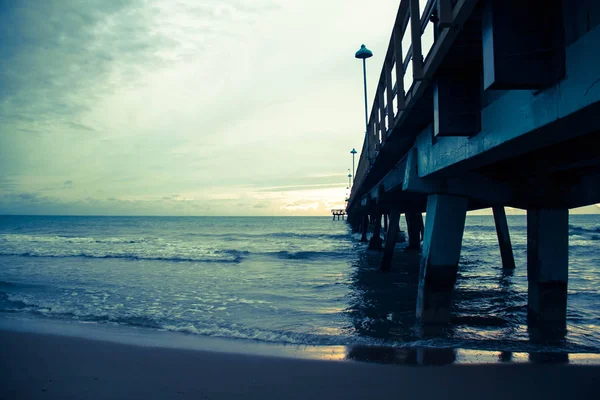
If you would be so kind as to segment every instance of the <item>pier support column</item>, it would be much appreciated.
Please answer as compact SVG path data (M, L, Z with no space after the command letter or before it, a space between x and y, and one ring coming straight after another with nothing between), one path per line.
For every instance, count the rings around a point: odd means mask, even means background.
M376 213L372 218L374 225L373 235L371 237L368 248L370 250L381 250L382 245L381 232L381 223L382 213Z
M360 232L360 221L361 223L362 219L360 216L355 213L349 213L347 217L347 221L350 225L353 233Z
M528 325L552 325L557 328L566 329L567 287L568 277L568 209L536 209L527 211L527 267L528 289Z
M361 231L362 235L361 236L361 242L367 242L368 240L367 235L369 223L369 219L367 214L364 214L362 218Z
M427 202L427 213L420 269L416 316L422 324L445 324L449 322L450 318L452 292L456 280L460 253L468 203L468 199L463 197L435 194L429 196Z
M405 215L407 224L407 228L409 237L408 249L420 249L421 243L421 228L423 223L422 220L422 216L420 212L407 212Z
M400 212L397 210L392 210L390 213L390 218L387 232L385 241L385 245L382 259L380 269L384 271L388 271L391 269L391 265L394 253L395 245L398 232L399 228Z
M383 214L383 223L385 235L387 235L388 231L388 214Z
M503 266L504 269L515 269L515 264L510 237L505 211L504 207L500 206L498 207L493 207L493 212L497 234Z

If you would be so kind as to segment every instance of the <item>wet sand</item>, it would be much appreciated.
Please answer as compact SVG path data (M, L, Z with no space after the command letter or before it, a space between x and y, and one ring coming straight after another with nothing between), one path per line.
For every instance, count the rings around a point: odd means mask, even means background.
M345 361L325 361L143 346L37 333L0 331L0 399L199 399L311 399L425 398L498 399L531 398L595 398L597 394L594 379L600 376L600 366L517 364L506 364L427 366L407 366Z

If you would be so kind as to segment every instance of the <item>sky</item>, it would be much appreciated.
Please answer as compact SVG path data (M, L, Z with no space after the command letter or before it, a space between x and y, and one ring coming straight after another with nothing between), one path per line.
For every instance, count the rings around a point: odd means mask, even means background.
M364 136L362 63L353 56L363 42L375 53L368 61L369 105L382 67L399 2L395 0L368 2L361 0L53 0L0 0L0 214L135 215L327 215L331 208L344 208L353 147L360 151Z
M385 0L370 3L359 0L167 0L118 0L112 1L46 0L42 1L0 0L0 213L37 214L150 215L322 215L337 207L343 207L348 185L348 169L352 167L351 148L361 149L364 132L362 65L353 55L363 42L376 54L368 63L369 102L378 79L399 1Z

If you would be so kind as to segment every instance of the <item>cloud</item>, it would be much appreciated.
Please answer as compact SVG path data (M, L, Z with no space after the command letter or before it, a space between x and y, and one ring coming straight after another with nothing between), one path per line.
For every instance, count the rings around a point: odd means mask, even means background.
M371 7L358 0L305 1L265 0L110 0L48 0L31 3L24 0L0 0L0 213L34 213L198 215L202 213L256 215L328 212L329 204L344 202L347 169L351 166L350 149L362 143L362 69L353 57L354 49L365 39L376 52L371 65L381 65L398 2L389 0ZM378 79L378 68L371 68L370 83ZM378 21L369 27L363 21Z

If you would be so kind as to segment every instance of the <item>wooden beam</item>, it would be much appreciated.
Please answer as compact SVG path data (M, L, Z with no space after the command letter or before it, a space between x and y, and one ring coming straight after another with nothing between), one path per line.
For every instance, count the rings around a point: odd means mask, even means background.
M398 108L398 113L405 108L405 100L404 77L404 66L402 48L402 33L401 26L397 23L395 27L393 32L394 40L396 72L396 85L397 91L396 95Z
M423 79L423 61L421 41L421 21L419 7L419 0L410 0L410 17L411 21L410 25L411 33L413 72L413 78L415 82L419 80Z
M386 135L387 131L385 119L385 110L384 103L385 105L384 94L384 82L381 82L377 90L378 104L380 123L381 143L385 142L387 134Z
M385 66L385 77L387 100L387 112L388 118L389 130L393 129L394 125L394 111L393 104L394 96L393 92L392 75L392 59L386 61Z

